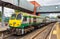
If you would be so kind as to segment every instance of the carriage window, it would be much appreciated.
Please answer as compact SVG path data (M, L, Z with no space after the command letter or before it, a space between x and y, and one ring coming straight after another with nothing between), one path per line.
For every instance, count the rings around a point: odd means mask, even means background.
M24 16L23 21L27 21L27 17L25 17Z
M21 17L21 14L18 14L17 17L17 19L21 19L22 15Z
M16 14L12 14L11 19L15 19L16 18Z
M33 18L33 22L36 23L36 18Z

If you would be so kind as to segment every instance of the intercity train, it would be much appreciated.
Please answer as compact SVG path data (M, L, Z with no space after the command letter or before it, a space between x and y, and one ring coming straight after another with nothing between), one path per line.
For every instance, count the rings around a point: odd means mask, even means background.
M12 14L12 16L10 17L10 19L9 19L9 26L11 28L11 32L14 32L14 34L16 34L16 35L23 35L23 34L26 34L27 32L29 32L35 29L41 27L41 26L44 25L44 22L45 24L47 23L45 21L47 20L45 18L42 18L40 16L37 16L37 15L32 15L27 13L19 12L19 13ZM42 25L40 25L41 23ZM39 25L40 25L40 26Z

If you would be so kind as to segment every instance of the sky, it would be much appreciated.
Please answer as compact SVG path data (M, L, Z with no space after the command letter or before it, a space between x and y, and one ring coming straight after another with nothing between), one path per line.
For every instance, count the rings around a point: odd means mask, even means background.
M60 5L60 0L26 0L29 1L34 1L38 2L41 6L45 6L56 5Z

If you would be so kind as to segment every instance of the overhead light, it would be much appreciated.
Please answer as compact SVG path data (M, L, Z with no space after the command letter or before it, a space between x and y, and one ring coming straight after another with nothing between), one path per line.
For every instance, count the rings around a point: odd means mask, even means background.
M57 6L56 9L58 8Z

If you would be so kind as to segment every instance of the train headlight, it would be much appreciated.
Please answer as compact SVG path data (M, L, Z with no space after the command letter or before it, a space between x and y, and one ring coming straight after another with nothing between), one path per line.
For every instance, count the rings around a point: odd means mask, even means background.
M16 24L16 22L12 23L15 24Z
M19 25L18 23L17 25Z

